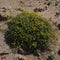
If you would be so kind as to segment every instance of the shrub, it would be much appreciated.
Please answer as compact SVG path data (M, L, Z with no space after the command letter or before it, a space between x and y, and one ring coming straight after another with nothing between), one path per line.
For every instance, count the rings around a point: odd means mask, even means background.
M49 44L52 43L53 39L54 41L55 32L53 31L55 31L52 24L46 19L42 17L41 17L36 13L32 12L34 13L30 12L25 12L27 11L23 12L12 19L9 23L10 23L8 27L8 29L6 33L6 38L7 40L13 48L22 48L24 50L30 51L28 50L33 51L37 51L44 50L49 47Z

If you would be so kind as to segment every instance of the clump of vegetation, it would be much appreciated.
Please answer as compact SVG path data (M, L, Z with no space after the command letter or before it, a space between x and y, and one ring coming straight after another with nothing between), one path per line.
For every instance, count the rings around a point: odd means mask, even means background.
M23 12L12 19L9 23L10 23L8 27L8 29L6 33L6 34L7 43L8 41L10 45L14 48L22 48L23 50L33 52L33 51L37 53L39 50L39 53L42 49L42 51L48 48L50 43L52 43L53 39L54 41L55 31L52 24L46 19L42 17L40 17L37 13L33 12L34 13L30 12L27 12L25 11Z

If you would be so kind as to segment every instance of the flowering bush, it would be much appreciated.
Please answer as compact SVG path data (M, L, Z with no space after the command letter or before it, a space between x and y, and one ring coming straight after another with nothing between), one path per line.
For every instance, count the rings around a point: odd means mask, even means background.
M48 20L44 18L39 16L38 14L33 12L34 13L29 12L25 12L27 11L23 12L12 19L9 23L10 23L8 27L8 29L6 33L6 38L7 40L13 48L23 48L21 49L26 50L35 51L33 50L38 51L39 50L40 51L45 49L48 48L50 42L51 43L53 41L55 34L53 26Z

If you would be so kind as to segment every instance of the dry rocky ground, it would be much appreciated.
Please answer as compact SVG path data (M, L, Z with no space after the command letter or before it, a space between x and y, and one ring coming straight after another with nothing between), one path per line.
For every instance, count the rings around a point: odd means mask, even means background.
M0 15L3 15L2 16L6 15L10 15L14 16L20 13L19 9L20 10L22 9L25 10L34 11L38 11L39 14L44 17L50 20L51 20L57 27L59 23L60 25L60 0L0 0ZM5 60L3 59L10 60L15 60L14 57L14 53L13 55L12 51L8 45L6 44L4 36L4 33L7 27L7 21L1 21L2 20L4 19L1 19L1 16L0 17L0 53L10 53L3 56L0 55L0 60ZM31 55L20 55L20 58L22 56L23 57L27 60L47 60L47 56L49 55L49 52L45 52L40 55L42 56L39 56L39 58L35 56ZM57 41L54 47L53 48L54 53L55 51L55 56L56 60L60 60L60 56L58 55L58 51L60 48L60 29L58 29L57 33L58 37Z

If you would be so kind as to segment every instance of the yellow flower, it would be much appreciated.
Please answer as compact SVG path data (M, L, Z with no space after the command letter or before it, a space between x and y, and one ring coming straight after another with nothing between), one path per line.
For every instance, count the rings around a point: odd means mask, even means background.
M37 44L37 42L33 42L32 46L35 48L36 48Z
M32 27L33 30L36 30L36 27Z

